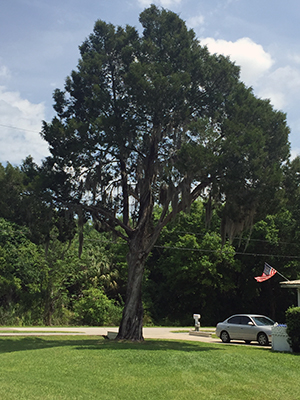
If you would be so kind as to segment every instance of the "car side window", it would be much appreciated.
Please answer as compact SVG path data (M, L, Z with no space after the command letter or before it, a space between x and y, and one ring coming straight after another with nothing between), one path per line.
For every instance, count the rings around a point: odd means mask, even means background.
M233 324L240 324L240 317L238 316L233 316L235 317L231 317L228 321L228 323Z
M247 324L252 321L251 320L249 317L245 316L241 316L241 321L239 322L243 325L249 325Z

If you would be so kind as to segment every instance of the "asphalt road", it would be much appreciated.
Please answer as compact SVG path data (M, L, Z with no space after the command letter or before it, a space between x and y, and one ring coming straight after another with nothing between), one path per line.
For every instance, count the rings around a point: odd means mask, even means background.
M0 336L32 336L67 335L107 335L108 332L118 332L118 327L27 327L0 327ZM213 338L205 333L203 336L197 336L189 334L190 328L184 327L143 327L143 334L145 339L162 339L181 340L200 341L214 343L220 343L220 339Z
M0 337L17 336L46 336L71 335L106 336L110 332L118 332L118 327L0 327ZM204 334L202 336L200 331L197 335L188 333L193 329L187 327L143 327L143 334L145 339L154 339L177 340L194 341L220 344L223 342L218 338L212 337L207 333L215 333L211 330L203 329ZM270 349L270 346L260 346L255 342L251 342L251 344L247 344L243 341L232 341L223 345L239 345L264 348Z
M118 332L118 327L0 327L0 337L19 336L48 336L71 335L106 336L110 332ZM214 331L203 328L204 335L201 335L201 331L198 335L188 333L194 329L187 327L143 327L143 334L145 339L154 339L177 340L194 341L220 344L223 342L218 338L208 336L208 332L213 333ZM270 349L270 346L260 346L255 342L251 342L251 344L247 344L243 341L232 341L223 345L239 345L263 348Z

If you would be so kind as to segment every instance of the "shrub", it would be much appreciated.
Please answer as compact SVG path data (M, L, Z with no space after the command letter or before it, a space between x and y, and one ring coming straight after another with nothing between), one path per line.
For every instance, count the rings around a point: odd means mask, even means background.
M294 352L300 352L300 307L290 307L286 312L287 333L289 337L288 341Z
M119 325L121 319L122 313L122 309L120 305L116 304L106 296L102 289L93 287L87 290L83 291L83 296L75 303L74 307L74 311L76 322L80 324L93 326L112 325Z
M22 321L19 315L19 308L18 304L14 305L10 305L7 307L0 307L0 326L22 326Z

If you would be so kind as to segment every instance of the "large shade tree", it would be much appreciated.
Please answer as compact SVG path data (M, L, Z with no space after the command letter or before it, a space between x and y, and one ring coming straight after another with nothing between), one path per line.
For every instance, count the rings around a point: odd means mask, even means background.
M118 335L119 339L142 340L143 307L142 302L142 281L145 262L163 227L181 211L187 209L199 196L208 197L208 215L212 202L221 201L227 204L224 210L225 234L231 234L244 227L244 221L251 221L257 209L263 205L256 201L266 195L268 182L277 185L280 180L280 166L290 150L287 141L288 131L283 114L273 110L268 101L259 100L239 80L239 68L223 56L211 55L206 48L201 46L195 35L175 13L152 6L139 14L143 30L141 34L133 27L117 27L98 20L93 32L80 47L81 57L77 67L66 80L64 91L56 89L54 93L54 108L57 114L50 123L44 123L42 135L49 144L51 156L43 162L49 178L49 186L57 203L77 211L79 223L83 223L88 218L93 218L98 229L111 230L128 242L128 281L125 305ZM161 204L160 218L153 219L154 205Z

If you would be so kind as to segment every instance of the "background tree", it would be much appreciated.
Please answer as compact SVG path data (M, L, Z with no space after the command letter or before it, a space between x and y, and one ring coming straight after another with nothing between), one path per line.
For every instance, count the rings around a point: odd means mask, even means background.
M0 166L0 217L15 223L17 224L21 224L22 218L21 194L24 189L24 177L19 167L14 167L9 163L4 167L1 163Z
M254 195L257 191L262 194L270 181L276 183L281 164L288 155L287 129L284 115L273 110L269 103L258 100L239 81L239 68L222 56L210 55L205 47L201 47L192 30L188 30L184 22L174 13L152 6L139 15L144 32L140 36L134 27L123 28L97 21L93 32L80 48L81 57L77 69L67 78L64 92L58 89L54 93L56 116L51 123L44 123L42 135L49 144L51 155L43 164L52 183L49 187L56 202L77 212L81 224L91 215L99 229L110 230L128 242L128 279L125 305L118 335L120 339L142 340L142 283L145 262L163 227L202 194L216 201L226 202L226 227L233 223L236 231L244 229L244 220L251 222L259 206ZM263 151L256 155L250 150L259 137ZM259 119L253 117L249 126L250 106L258 110ZM154 221L154 205L161 203L161 215ZM236 149L233 162L229 163L231 146ZM241 216L236 222L233 215ZM233 233L226 228L224 232Z
M121 309L120 305L121 299L118 294L119 286L121 282L118 271L113 262L113 257L110 250L111 242L88 225L85 230L86 240L83 247L81 260L78 256L78 234L74 239L72 243L62 242L58 239L59 235L58 229L52 229L46 253L44 246L33 243L29 238L30 234L28 229L17 225L0 218L0 324L33 325L43 324L48 325L99 323L101 321L106 324L114 324L120 322Z
M147 279L145 285L145 291L150 300L148 308L156 323L161 324L191 325L193 321L193 313L201 313L201 323L205 326L217 324L234 304L236 289L236 276L240 268L239 262L235 260L235 249L228 243L222 246L222 239L220 233L220 220L215 211L211 217L211 223L209 229L206 224L206 210L202 201L196 201L191 206L189 214L181 213L164 228L147 262Z
M34 243L47 245L50 239L50 233L54 226L59 230L59 240L64 241L70 240L74 237L76 230L76 224L74 218L74 214L65 208L58 205L47 191L48 177L43 175L43 171L33 160L29 155L24 161L20 167L14 167L8 163L5 168L0 163L0 217L18 225L27 227L26 231L28 236Z
M0 218L0 323L13 324L31 323L38 320L40 316L40 294L42 277L44 272L43 254L38 247L28 239L28 230L24 228Z
M79 235L76 235L71 243L59 241L59 233L57 229L53 229L50 236L50 241L44 257L44 272L41 289L41 301L43 308L43 320L46 325L59 322L83 324L92 324L99 325L101 320L104 324L116 322L120 313L119 298L118 294L119 276L117 268L113 264L110 249L110 243L106 243L106 238L87 225L84 230L86 239L82 249L81 259L78 255ZM107 308L111 311L114 316L109 315Z

